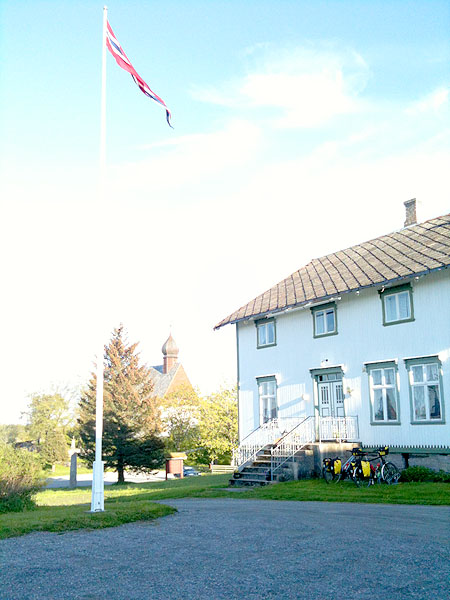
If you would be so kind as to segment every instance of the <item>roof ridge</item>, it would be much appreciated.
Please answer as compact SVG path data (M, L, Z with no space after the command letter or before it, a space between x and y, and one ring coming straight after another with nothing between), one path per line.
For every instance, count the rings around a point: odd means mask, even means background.
M366 240L345 248L341 249L335 251L310 260L317 260L323 258L340 251L348 250L352 249L357 246L361 246L362 244L367 243L387 237L400 233L405 230L411 230L415 228L423 225L437 219L441 219L447 216L449 219L443 223L436 225L436 227L440 227L445 225L446 223L450 223L450 213L437 217L406 227L404 227L386 234L369 239L371 240Z
M337 294L343 294L373 286L390 284L416 276L426 274L444 268L450 268L450 222L450 213L448 213L351 246L314 258L231 314L215 326L216 329L226 324L278 312L313 302L323 301Z

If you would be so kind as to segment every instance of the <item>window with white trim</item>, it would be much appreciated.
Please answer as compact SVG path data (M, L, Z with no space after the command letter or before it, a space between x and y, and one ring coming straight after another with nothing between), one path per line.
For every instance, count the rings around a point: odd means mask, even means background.
M269 320L256 321L257 335L257 348L261 348L276 345L276 339L275 322L274 318Z
M314 337L318 337L337 334L336 306L334 303L328 305L316 307L312 307L314 333Z
M371 417L372 423L378 424L389 423L399 423L398 402L397 375L396 363L375 363L366 366L369 374L370 395L371 403Z
M278 415L277 398L277 383L275 377L257 378L260 410L260 423L261 425L273 419L276 419Z
M389 288L379 293L383 304L383 325L390 325L414 320L412 300L412 290L410 285L406 283L406 285Z
M432 360L417 359L413 361L409 359L405 360L409 373L409 380L412 409L412 422L421 423L443 421L442 388L440 373L440 362L438 359Z

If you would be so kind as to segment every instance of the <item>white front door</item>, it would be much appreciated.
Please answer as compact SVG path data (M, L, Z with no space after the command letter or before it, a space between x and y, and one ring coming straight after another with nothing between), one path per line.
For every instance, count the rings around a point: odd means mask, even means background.
M328 380L318 382L319 403L320 415L322 417L345 417L343 388L342 379L339 379L339 374L323 375L321 378L325 378ZM332 376L335 380L330 380Z

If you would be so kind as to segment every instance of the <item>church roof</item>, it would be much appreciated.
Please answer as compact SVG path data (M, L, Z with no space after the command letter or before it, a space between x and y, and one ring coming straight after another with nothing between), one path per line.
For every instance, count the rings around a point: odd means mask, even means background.
M150 367L150 372L153 382L153 391L154 395L161 398L181 385L185 385L192 386L181 363L175 363L168 373L164 374L163 371L163 365L159 365Z

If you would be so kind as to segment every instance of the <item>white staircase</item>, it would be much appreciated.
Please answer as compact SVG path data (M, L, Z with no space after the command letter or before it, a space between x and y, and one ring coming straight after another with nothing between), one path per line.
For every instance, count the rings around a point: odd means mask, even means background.
M240 446L236 448L233 456L234 464L237 469L230 481L230 485L264 485L278 478L282 471L283 467L288 465L305 446L315 441L315 430L314 417L307 417L300 421L296 419L273 420L266 423L254 431L241 442Z

